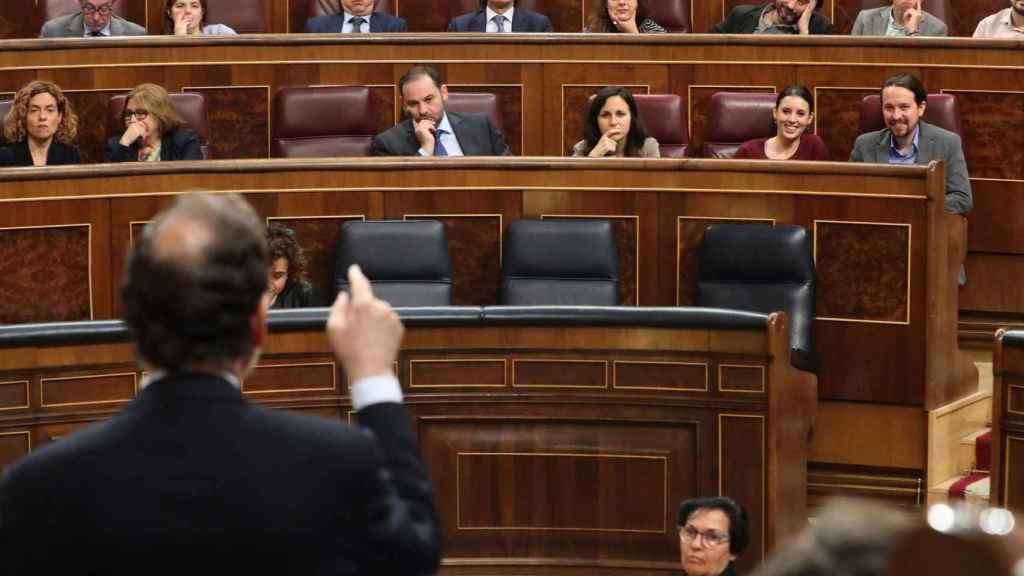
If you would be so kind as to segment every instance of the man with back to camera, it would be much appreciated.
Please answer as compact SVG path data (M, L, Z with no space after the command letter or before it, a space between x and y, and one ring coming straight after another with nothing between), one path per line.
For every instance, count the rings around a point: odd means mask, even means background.
M393 32L408 32L408 26L404 19L382 12L374 11L375 0L340 0L341 10L336 14L331 14L312 18L306 21L304 32L309 33L370 33Z
M909 74L897 74L886 79L881 90L881 105L886 128L861 135L856 139L849 161L889 164L910 164L925 165L934 160L945 160L946 180L945 208L952 213L966 214L971 210L973 202L967 167L962 148L961 138L957 134L921 120L927 106L927 91L919 79Z
M779 34L820 35L837 34L834 25L818 11L820 0L774 0L764 5L740 5L733 8L726 19L711 28L710 33L745 34Z
M454 18L450 21L447 30L449 32L528 33L554 33L553 27L547 16L518 7L514 7L514 0L480 0L480 9L474 12L470 12Z
M132 248L122 289L125 317L147 373L136 399L109 419L46 445L7 468L0 480L0 567L12 574L215 574L433 574L440 560L440 537L429 478L392 369L404 329L391 307L374 297L368 281L356 265L349 269L351 297L341 293L328 313L327 337L336 359L345 367L359 429L335 421L260 407L244 399L239 385L256 361L266 336L268 261L263 222L237 194L188 193L152 222Z
M947 26L942 20L923 10L921 0L893 0L892 5L859 11L850 35L859 36L883 36L896 37L919 36L947 36Z
M145 28L113 14L113 7L117 0L80 0L80 12L54 18L46 22L41 29L40 37L49 38L68 37L73 38L90 37L133 36L147 35Z
M407 118L397 125L374 137L371 148L374 155L401 156L499 156L511 154L501 130L495 126L486 113L458 113L446 110L448 95L447 86L441 82L439 74L430 66L414 66L399 80L399 89Z

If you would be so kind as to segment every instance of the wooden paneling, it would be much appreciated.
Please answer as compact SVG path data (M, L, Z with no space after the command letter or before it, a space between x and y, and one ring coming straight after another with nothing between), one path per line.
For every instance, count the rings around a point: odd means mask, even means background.
M265 363L256 366L242 383L242 390L244 394L291 393L309 392L326 393L335 393L337 389L335 365L331 359L294 358L285 362Z
M0 228L0 290L5 296L0 307L0 323L22 323L50 321L90 320L93 316L91 242L91 229L89 224L68 226L64 225L24 228Z
M190 88L186 91L200 93L206 98L209 114L211 158L265 158L269 156L269 128L270 118L269 87L228 87Z
M995 337L993 371L994 375L992 416L992 503L1018 511L1024 510L1024 433L1024 332L1017 331L1011 332L1000 330Z
M137 390L138 378L134 371L127 372L88 374L49 376L40 379L40 407L45 408L80 408L90 405L131 401Z
M735 413L724 413L718 415L718 456L720 463L718 493L729 496L744 503L748 518L749 539L747 552L738 561L738 569L745 572L754 568L768 551L764 524L767 512L765 505L765 476L767 472L766 457L766 423L762 415Z
M31 450L31 434L27 431L12 430L0 432L0 470L3 470L7 465L28 454Z
M1005 254L970 253L966 262L967 284L960 289L960 308L966 310L992 313L1009 312L1019 313L1024 310L1024 284L1012 279L1024 278L1024 260L1015 255Z
M13 381L0 382L0 411L8 411L13 410L26 409L30 407L29 394L29 380L15 380Z
M719 390L725 392L761 393L765 391L765 370L763 366L726 365L724 364L719 366Z
M947 91L956 96L964 128L963 140L971 144L963 147L971 177L1022 180L1024 176L1024 131L1007 127L1024 126L1024 92L972 91Z
M409 360L407 382L410 389L416 390L424 388L505 388L507 384L507 363L504 359L484 358L415 358Z
M709 368L707 364L698 362L644 361L637 360L633 361L616 361L613 365L613 388L631 391L637 390L691 392L709 392Z
M513 386L519 388L570 388L605 389L609 387L607 362L601 361L575 360L548 360L516 359L513 363Z
M815 133L823 139L836 161L843 161L848 159L859 131L859 113L860 103L864 96L877 94L878 87L860 89L856 88L838 88L816 87L815 92Z

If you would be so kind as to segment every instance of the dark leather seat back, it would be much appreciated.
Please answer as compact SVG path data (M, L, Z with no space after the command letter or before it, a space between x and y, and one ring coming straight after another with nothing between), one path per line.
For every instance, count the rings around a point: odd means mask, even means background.
M307 19L330 14L338 14L341 10L341 5L340 0L308 0L307 7ZM395 13L390 0L375 0L374 11L395 15Z
M619 304L618 287L618 264L612 227L608 220L568 219L554 219L542 220L523 219L512 221L508 227L503 248L501 302L505 305L523 306L548 305L614 306Z
M223 24L229 26L238 33L265 33L267 30L265 16L264 0L207 0L208 13L206 20L208 24Z
M43 23L57 17L80 12L81 10L81 5L79 0L38 0L37 4L39 11L39 17ZM127 19L128 15L127 5L131 2L128 0L122 0L115 3L113 7L113 14Z
M648 12L648 17L666 29L669 33L687 33L691 31L690 0L646 0L646 5Z
M457 112L464 113L485 113L489 115L492 121L498 129L504 129L503 124L502 115L498 99L496 95L492 93L469 93L449 92L447 105L447 109Z
M927 105L922 119L927 122L962 135L963 128L956 97L952 94L927 94ZM881 98L879 94L873 94L863 98L860 105L860 118L859 123L860 133L864 133L879 130L885 127L881 104Z
M178 93L169 93L170 100L178 113L185 122L187 127L195 132L200 142L204 159L210 159L210 133L206 101L202 94L190 92L182 92ZM107 138L122 134L124 130L122 114L126 104L127 94L113 96L108 102L106 124L106 134Z
M279 89L274 99L271 156L285 158L308 157L370 156L372 138L376 134L375 113L369 88L362 86L336 86L332 87L291 87Z
M708 132L703 149L703 158L732 158L742 143L755 138L770 137L776 134L772 116L776 98L776 94L762 93L718 92L711 97L708 115Z
M447 306L452 304L452 276L447 237L442 223L435 220L411 220L407 221L348 221L343 224L338 245L335 275L335 286L338 291L348 290L347 269L352 263L359 264L365 274L370 280L376 295L394 306Z
M674 94L637 94L633 96L636 101L640 117L648 134L658 140L660 148L661 157L670 158L686 158L688 143L688 127L686 119L686 108L681 96Z
M13 104L13 100L2 100L0 103L0 126L2 126L5 119ZM2 128L0 128L0 145L3 145L7 143L6 139L4 136Z
M698 254L698 268L696 306L726 308L765 313L784 311L788 316L790 324L790 347L798 352L794 355L796 367L816 372L817 362L814 358L813 327L815 316L815 278L810 236L805 228L794 225L714 224L706 229Z

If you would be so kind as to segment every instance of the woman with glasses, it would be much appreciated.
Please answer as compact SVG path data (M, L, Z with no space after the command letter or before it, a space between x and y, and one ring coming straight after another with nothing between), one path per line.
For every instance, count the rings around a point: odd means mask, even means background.
M44 166L77 164L81 162L79 150L74 144L77 133L78 119L70 102L55 83L44 81L33 81L19 90L9 111L3 121L3 135L9 144L0 148L0 166Z
M207 19L207 0L167 0L165 4L163 34L172 34L177 36L190 35L236 35L235 30L223 24L208 24Z
M108 141L105 152L105 159L110 162L197 160L203 159L200 143L195 133L187 127L175 109L165 89L158 85L146 83L135 87L128 94L123 115L124 133L120 136L115 136Z
M733 500L723 497L711 497L686 500L681 503L677 520L679 531L681 560L685 574L689 576L734 576L733 562L745 551L747 543L747 520L745 511Z

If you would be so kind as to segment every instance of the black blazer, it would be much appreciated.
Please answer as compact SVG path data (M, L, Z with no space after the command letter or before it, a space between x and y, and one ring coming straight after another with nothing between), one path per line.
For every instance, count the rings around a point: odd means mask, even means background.
M81 164L80 150L74 145L65 144L53 139L47 152L47 166ZM0 148L0 166L33 166L33 162L26 139L18 143L5 145Z
M511 32L528 32L547 33L554 32L552 24L547 16L518 7L514 7ZM486 8L478 11L464 14L454 18L449 22L447 32L486 32Z
M465 156L499 156L511 154L501 130L494 125L486 113L457 113L450 110L446 112L460 146ZM411 119L406 119L397 125L382 133L375 136L371 146L372 154L380 156L417 156L420 145L415 135Z
M319 296L310 283L304 280L288 281L284 288L271 305L271 309L280 309L299 308L318 307L323 305Z
M433 574L440 561L440 535L427 468L420 457L409 416L401 403L374 404L357 413L360 429L331 420L256 406L222 377L192 373L170 375L145 387L133 401L111 418L49 444L7 468L0 480L0 541L4 549L3 568L11 574L83 574L134 575L140 572L163 574Z
M713 26L709 32L713 33L744 34L753 34L759 22L761 12L766 5L741 5L734 7L725 20ZM813 35L824 35L837 34L835 26L824 16L818 12L814 12L809 23L809 33Z
M304 32L309 33L341 33L344 22L344 12L321 16L306 20ZM408 27L405 19L381 12L372 12L370 20L370 33L391 32L408 32Z
M197 136L191 129L184 127L178 128L162 133L161 150L161 161L192 160L203 160L202 148ZM139 149L138 142L127 147L120 144L121 135L117 135L108 140L105 150L104 157L107 162L133 162L138 161L138 153Z

